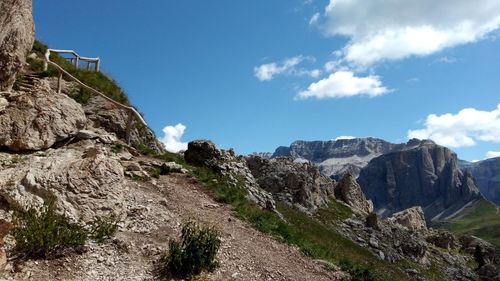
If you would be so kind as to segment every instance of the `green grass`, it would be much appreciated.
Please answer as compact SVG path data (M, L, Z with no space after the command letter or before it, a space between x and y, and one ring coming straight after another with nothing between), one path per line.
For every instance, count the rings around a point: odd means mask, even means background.
M227 185L226 179L205 168L191 168L193 175L207 187L217 201L232 205L235 212L238 217L251 223L256 229L269 234L286 243L298 246L303 253L315 259L321 259L338 265L344 270L350 272L354 280L408 280L408 276L401 269L406 268L421 268L408 260L405 267L380 260L365 248L358 245L338 233L335 225L336 221L350 217L352 213L348 207L334 201L326 208L319 210L314 217L309 216L282 203L277 204L278 211L284 216L285 221L279 218L277 214L260 208L246 199L246 191L241 187L231 187ZM419 270L431 280L444 280L439 272L435 274L436 268L423 269Z
M61 56L57 54L53 53L50 59L85 84L101 92L112 99L126 105L130 105L127 95L121 88L116 81L115 81L107 75L101 72L89 71L77 68L72 64ZM38 55L38 57L43 58L48 47L40 41L36 40L31 51ZM86 103L91 95L89 91L85 89L80 89L79 94L73 97L79 102ZM38 60L29 59L28 62L32 71L39 72L43 71L43 64ZM58 70L49 66L49 69L45 72L43 74L48 77L58 77Z
M498 247L500 247L500 207L486 200L482 199L471 208L465 211L458 217L445 222L439 222L434 225L439 227L448 229L456 234L468 234L476 236L486 240Z

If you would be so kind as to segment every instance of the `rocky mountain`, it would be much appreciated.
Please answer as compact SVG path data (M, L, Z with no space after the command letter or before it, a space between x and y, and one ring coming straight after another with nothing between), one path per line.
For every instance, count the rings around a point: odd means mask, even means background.
M369 161L376 157L393 151L402 150L414 147L420 142L414 139L406 144L394 144L381 139L368 137L368 138L343 139L327 141L298 141L294 142L288 147L278 147L271 157L287 156L292 157L298 161L310 161L318 165L323 174L338 180L344 174L348 172L357 177L361 169L368 164Z
M199 276L187 276L192 280L477 280L494 280L498 274L495 265L496 249L486 241L467 235L458 238L450 232L427 229L422 209L418 207L402 210L388 218L378 216L353 175L348 173L338 182L321 174L318 167L308 162L286 157L263 158L256 155L245 158L231 150L218 149L214 143L206 140L191 141L183 154L166 153L149 127L138 125L130 128L130 113L115 103L87 93L67 77L57 86L57 70L37 71L43 50L32 48L30 65L22 65L32 39L31 0L0 0L1 13L0 43L7 42L6 55L0 55L2 70L0 100L0 280L163 280L168 266L166 258L181 251L172 241L197 236L181 226L193 218L213 230L197 237L204 246L215 239L221 244L216 247L217 266ZM402 145L406 150L375 156L399 147L374 138L332 145L330 156L341 158L357 157L374 158L363 171L381 158L396 153L403 153L391 159L391 179L407 173L417 182L422 180L422 175L412 176L414 170L420 171L433 182L432 188L445 188L456 200L457 190L472 198L475 192L470 177L456 171L456 157L451 152L427 142L412 142ZM89 76L116 90L118 86L103 74L85 72ZM11 87L12 81L37 76L21 87ZM106 96L126 101L121 92L105 92ZM30 250L48 246L52 248L40 255L34 255ZM318 161L313 152L304 148L303 154ZM406 157L402 154L425 150ZM78 75L79 68L67 68ZM403 169L404 164L413 168Z
M470 172L474 177L484 197L498 205L500 205L500 157L496 158L493 158L473 163L465 161L460 161L460 168L465 172Z
M459 168L457 155L447 148L437 145L430 141L423 141L417 147L385 154L374 159L365 167L361 171L358 180L368 198L372 200L378 213L384 216L415 206L421 206L427 219L432 220L444 219L452 216L468 204L482 197L473 177L470 173L463 173Z

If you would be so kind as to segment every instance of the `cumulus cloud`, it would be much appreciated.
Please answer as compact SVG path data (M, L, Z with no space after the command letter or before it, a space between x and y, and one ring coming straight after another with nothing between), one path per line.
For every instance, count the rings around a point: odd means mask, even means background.
M345 140L356 139L356 137L352 136L340 136L334 139L336 141L341 140Z
M322 17L323 21L322 27L327 35L336 36L347 36L349 40L342 50L343 56L347 62L359 66L369 66L381 61L402 59L412 56L423 56L432 54L448 48L477 41L483 39L490 33L500 28L500 0L442 0L438 1L432 0L405 0L397 1L375 0L368 1L362 0L330 0Z
M373 97L382 95L391 91L391 90L383 86L378 76L371 75L364 77L356 77L353 72L345 71L337 71L337 72L330 74L330 76L310 85L307 90L299 92L298 97L300 99L304 99L314 97L319 99L334 98L340 98L365 95L366 96Z
M309 25L313 26L314 25L318 24L319 20L320 20L321 14L319 13L315 13L311 18L309 22Z
M319 77L322 71L318 69L308 70L303 68L299 68L298 65L305 61L314 62L315 58L313 57L300 55L295 57L286 59L280 63L273 62L273 63L264 64L254 68L254 73L257 78L261 81L269 81L273 79L277 75L283 74L287 75L298 76L307 76L315 78Z
M486 155L486 159L494 158L499 157L500 157L500 151L488 151Z
M187 150L187 144L186 142L182 142L181 139L184 134L186 127L186 126L180 123L174 126L167 126L163 128L164 135L165 136L159 140L164 144L167 151L175 153Z
M495 110L489 111L483 111L472 108L466 108L455 114L449 113L441 115L432 114L428 116L425 122L425 128L421 129L408 131L408 138L431 139L437 143L446 146L454 148L472 146L476 145L477 141L494 142L500 142L500 103Z

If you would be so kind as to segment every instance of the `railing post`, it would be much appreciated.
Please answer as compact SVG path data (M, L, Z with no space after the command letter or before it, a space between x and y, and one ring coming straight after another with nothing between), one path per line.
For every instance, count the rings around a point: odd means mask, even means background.
M100 71L100 60L99 57L95 63L95 71L98 72Z
M58 94L61 94L62 88L62 81L63 73L61 72L59 72L58 83L57 90Z
M75 59L75 67L78 68L79 68L79 59L78 55Z

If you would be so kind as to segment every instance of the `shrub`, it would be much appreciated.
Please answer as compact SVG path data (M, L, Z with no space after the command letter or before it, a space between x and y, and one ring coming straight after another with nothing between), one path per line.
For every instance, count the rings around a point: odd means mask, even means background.
M57 252L66 249L76 249L83 246L87 239L87 232L82 226L70 222L68 218L62 215L56 213L55 208L54 201L50 201L39 210L32 208L26 211L15 211L13 219L14 228L12 234L16 243L16 250L23 253L30 258L44 258Z
M220 235L218 231L213 227L200 226L195 221L189 221L182 226L181 241L171 240L169 244L169 251L163 260L167 272L175 276L187 278L197 275L206 270L213 270L218 264L216 256L221 244Z
M112 215L101 217L96 217L93 222L90 232L90 237L98 243L101 243L115 235L118 229L119 218L114 214L110 214Z

